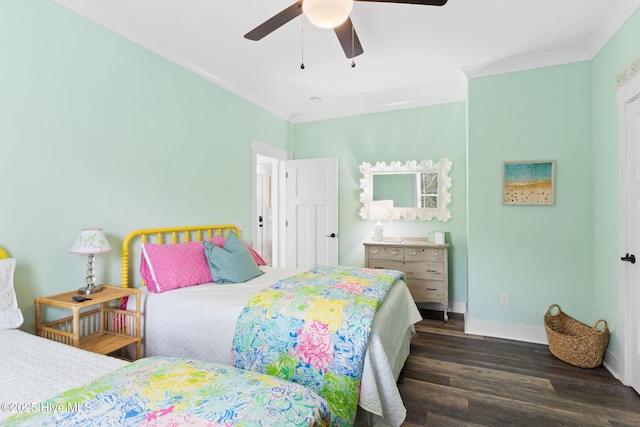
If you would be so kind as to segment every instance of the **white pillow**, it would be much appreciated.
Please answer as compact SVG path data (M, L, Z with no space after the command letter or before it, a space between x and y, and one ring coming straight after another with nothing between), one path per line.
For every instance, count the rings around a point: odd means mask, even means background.
M21 311L18 306L14 286L14 274L16 262L15 258L9 258L5 259L0 259L0 330L20 328L24 319Z

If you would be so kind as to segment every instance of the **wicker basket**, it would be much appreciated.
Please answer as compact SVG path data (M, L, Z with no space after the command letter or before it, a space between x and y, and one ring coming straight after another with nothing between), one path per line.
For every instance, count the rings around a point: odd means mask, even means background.
M601 365L609 340L610 333L606 321L602 319L597 321L593 328L575 319L563 312L557 304L552 304L544 316L544 324L548 340L550 352L559 359L576 366L584 368L594 368ZM604 327L601 331L597 329L600 323L604 323ZM557 314L552 314L553 307L557 308Z

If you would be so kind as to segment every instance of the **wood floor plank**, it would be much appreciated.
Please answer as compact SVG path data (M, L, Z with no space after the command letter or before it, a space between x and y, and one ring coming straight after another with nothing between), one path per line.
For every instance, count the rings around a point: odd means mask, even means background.
M640 396L631 388L624 386L603 367L591 369L578 368L562 361L550 354L546 345L518 342L488 337L465 335L463 318L452 317L446 325L442 321L441 313L435 315L423 312L424 320L415 325L417 333L412 342L411 353L401 374L399 388L408 412L405 426L583 426L640 426Z
M436 360L428 361L417 358L411 358L407 361L406 368L414 371L433 370L449 377L449 386L475 392L504 397L516 397L522 400L541 399L557 399L557 393L548 379L540 378L498 370ZM502 386L506 383L510 383L509 389Z

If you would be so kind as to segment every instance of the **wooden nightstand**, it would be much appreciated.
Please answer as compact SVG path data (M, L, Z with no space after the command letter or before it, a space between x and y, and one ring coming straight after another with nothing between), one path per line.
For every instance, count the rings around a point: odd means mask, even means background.
M92 299L84 302L75 302L72 297L78 295L77 290L51 296L38 298L34 300L35 310L36 334L42 337L93 352L103 354L109 354L135 343L136 351L134 360L139 359L141 350L140 323L140 290L135 288L127 288L104 285L104 291L84 296ZM41 305L70 309L73 316L41 324ZM136 296L136 312L121 310L117 306L117 300L132 295Z

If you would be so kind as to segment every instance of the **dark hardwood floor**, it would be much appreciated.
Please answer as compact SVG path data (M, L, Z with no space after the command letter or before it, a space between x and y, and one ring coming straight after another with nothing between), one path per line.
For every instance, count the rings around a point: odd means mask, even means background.
M624 386L603 367L588 369L579 368L559 360L550 354L546 345L534 344L464 334L463 316L454 314L447 324L442 322L442 313L422 311L424 320L416 325L417 335L412 341L411 353L401 374L399 389L408 412L405 426L640 426L640 396L631 388Z

